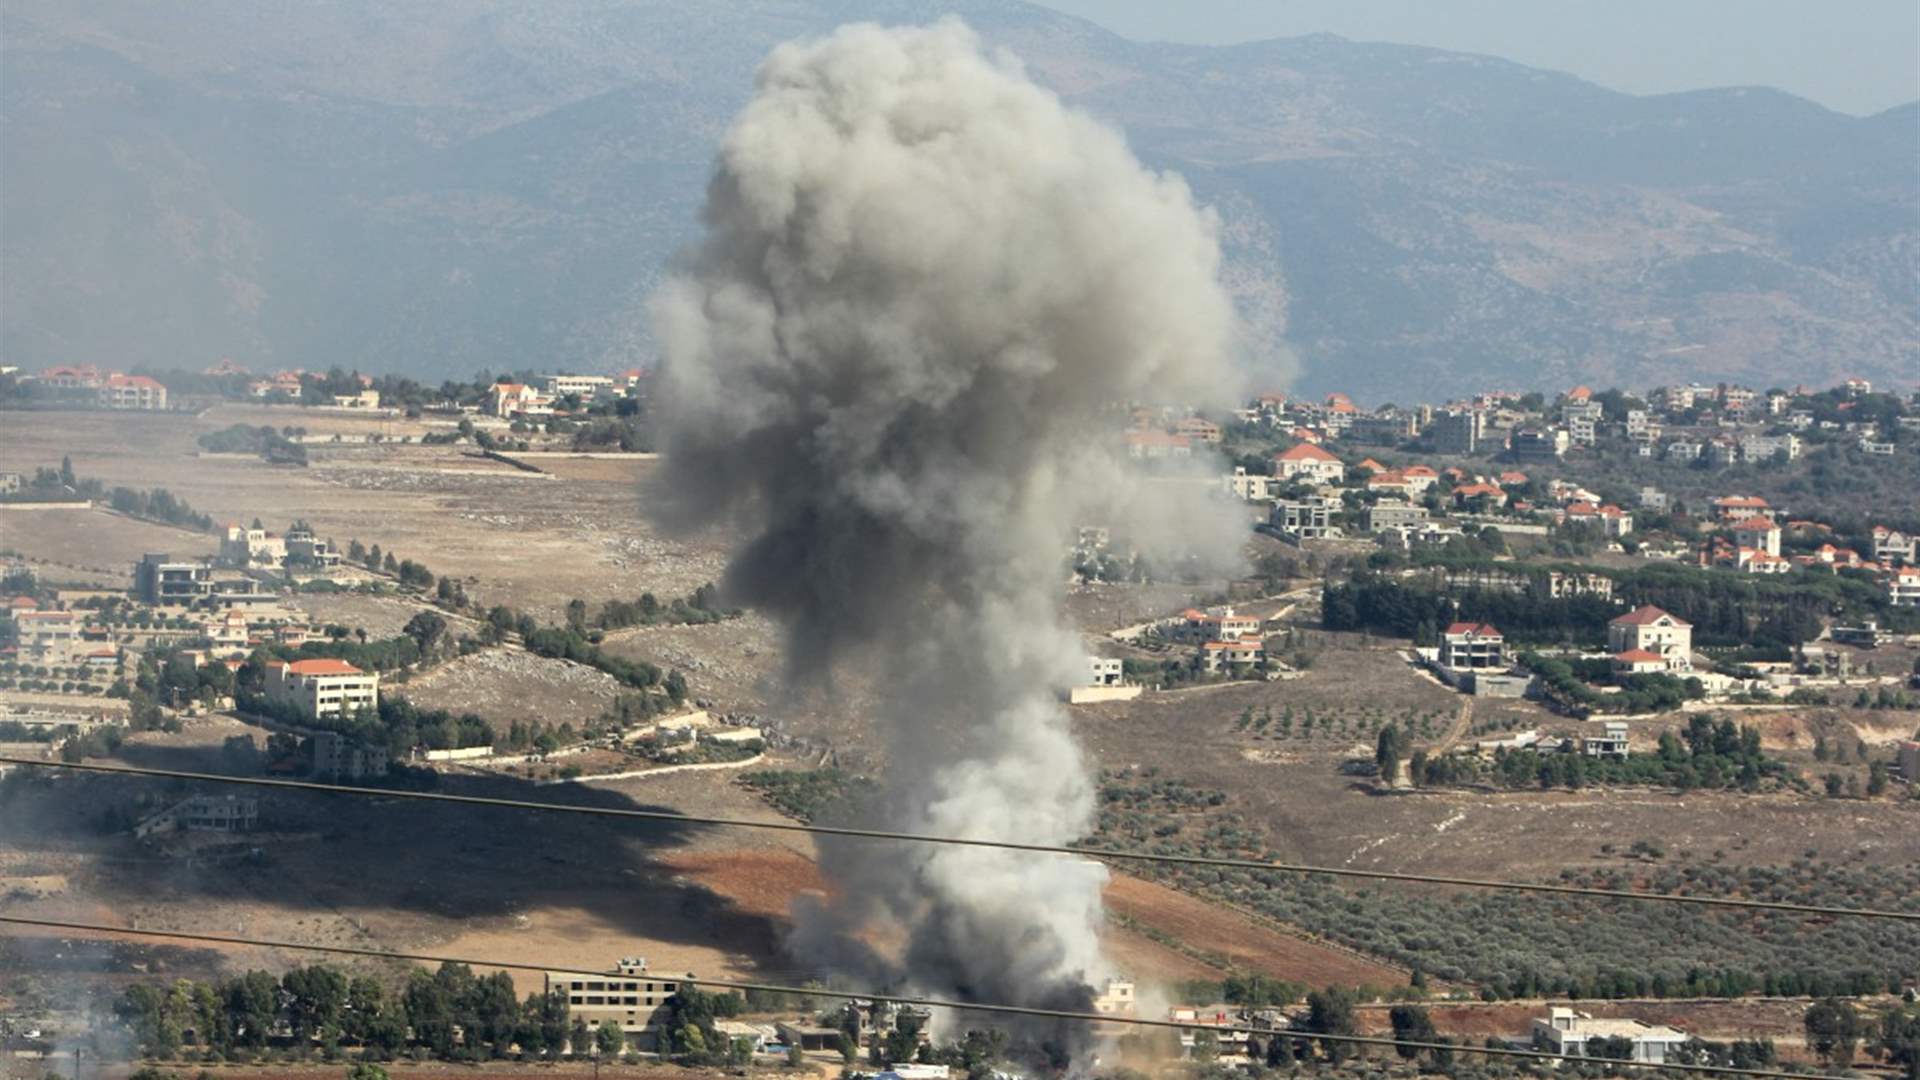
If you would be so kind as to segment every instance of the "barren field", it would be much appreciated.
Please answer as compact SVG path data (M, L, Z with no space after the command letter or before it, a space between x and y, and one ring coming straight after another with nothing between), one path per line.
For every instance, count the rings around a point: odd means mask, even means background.
M600 671L563 660L545 658L517 649L495 648L456 659L394 688L419 707L445 709L455 714L475 713L487 720L497 733L503 733L513 721L536 720L550 724L572 723L577 729L609 710L620 694L621 684Z
M365 630L371 640L398 636L411 618L420 610L433 610L445 618L447 613L408 598L358 593L306 593L292 599L292 603L309 613L316 625L332 624Z
M1192 953L1199 953L1210 972L1204 977L1219 978L1233 971L1249 971L1308 986L1369 986L1384 989L1405 985L1409 973L1346 951L1273 930L1251 919L1155 883L1116 873L1104 894L1109 913L1159 935L1169 935Z
M134 566L145 553L158 552L184 556L210 555L218 550L218 540L209 534L136 520L98 508L0 512L0 548L16 551L49 581L130 586Z
M1711 1041L1728 1041L1738 1038L1772 1038L1788 1058L1804 1058L1803 1015L1810 1002L1806 999L1754 999L1726 1001L1577 1001L1570 1005L1597 1018L1622 1018L1672 1026ZM1543 1016L1549 1002L1507 1003L1470 1003L1436 1002L1428 1005L1430 1017L1439 1031L1475 1042L1487 1037L1523 1037L1533 1018ZM1366 1006L1356 1009L1356 1026L1362 1034L1391 1034L1387 1006Z
M652 591L664 598L682 595L720 575L723 555L718 539L682 540L662 536L643 516L642 482L652 468L647 462L589 460L579 479L529 473L464 455L458 447L310 445L310 468L275 467L247 457L196 458L195 436L239 421L215 411L199 418L182 414L16 413L0 429L0 466L28 471L71 454L76 472L111 486L164 487L217 520L260 518L276 530L300 516L343 546L355 538L464 581L470 595L484 604L504 603L556 621L571 597L597 602ZM78 562L108 566L137 559L140 550L170 550L147 539L123 540L109 537L110 545ZM271 421L298 425L298 418L276 414ZM184 540L173 540L171 550L192 551ZM77 534L61 532L70 548ZM350 415L343 422L370 422Z
M1882 860L1920 860L1920 803L1839 801L1789 794L1754 796L1720 792L1677 793L1650 789L1503 792L1460 790L1377 793L1372 782L1341 774L1343 758L1372 759L1374 736L1366 721L1434 715L1418 745L1433 745L1465 699L1419 675L1387 650L1344 648L1346 635L1309 635L1328 642L1302 680L1148 694L1135 701L1075 708L1075 728L1101 767L1158 766L1165 775L1234 794L1244 815L1269 827L1274 846L1290 859L1313 863L1536 879L1602 861L1601 844L1625 847L1637 839L1657 840L1678 856L1707 856L1719 850L1741 864L1783 864L1816 847L1830 856ZM1257 716L1294 714L1296 736L1256 738L1237 724L1248 708ZM1527 703L1494 704L1547 728L1568 725ZM1320 722L1313 738L1299 738L1298 727L1310 709ZM1912 714L1883 713L1878 723L1898 725L1914 719ZM1806 723L1777 713L1767 724L1779 727ZM1813 770L1811 756L1802 751L1797 766ZM1653 728L1685 721L1677 717L1656 723Z

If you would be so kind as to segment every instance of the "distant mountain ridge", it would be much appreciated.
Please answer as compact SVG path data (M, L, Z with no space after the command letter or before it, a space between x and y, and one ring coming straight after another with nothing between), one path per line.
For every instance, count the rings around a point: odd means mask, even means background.
M216 0L164 11L96 0L18 0L0 14L0 158L0 349L6 362L200 367L223 355L257 367L349 365L436 378L484 369L624 367L650 354L644 299L674 251L693 237L713 147L773 43L854 20L925 21L954 10L1071 101L1121 126L1144 161L1180 172L1222 215L1229 283L1257 326L1300 355L1302 390L1344 389L1371 400L1445 397L1483 387L1733 379L1758 386L1863 377L1909 384L1920 374L1920 102L1857 119L1771 89L1741 87L1639 98L1495 58L1313 35L1218 48L1132 42L1071 17L1012 0L789 0L715 6L605 0L479 0L453 5Z

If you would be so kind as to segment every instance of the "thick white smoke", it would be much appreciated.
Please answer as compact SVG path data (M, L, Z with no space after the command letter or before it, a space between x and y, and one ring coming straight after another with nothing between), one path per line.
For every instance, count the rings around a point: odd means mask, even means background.
M785 620L796 676L857 664L883 686L887 825L913 831L1048 843L1073 841L1091 825L1095 791L1055 693L1084 676L1082 650L1058 609L1073 526L1142 504L1114 454L1128 401L1198 401L1224 386L1236 321L1219 282L1216 227L1179 178L1143 170L1118 135L1031 83L1011 56L985 54L970 29L953 20L918 28L847 27L824 39L778 47L759 71L755 95L726 135L706 206L707 237L654 302L664 362L667 495L682 515L738 523L751 538L729 567L729 596ZM1085 1004L1087 984L1102 974L1100 866L992 850L846 843L822 849L835 898L803 914L795 945L815 959L924 990L999 1001ZM904 932L900 950L862 945L889 924Z

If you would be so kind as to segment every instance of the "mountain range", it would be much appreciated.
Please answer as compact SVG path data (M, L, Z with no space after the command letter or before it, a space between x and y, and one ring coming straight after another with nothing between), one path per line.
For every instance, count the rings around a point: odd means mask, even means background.
M675 252L693 238L714 147L771 45L851 21L922 22L955 12L1068 101L1117 125L1149 166L1180 172L1222 219L1227 281L1249 319L1254 379L1381 400L1439 399L1482 389L1733 380L1760 387L1863 377L1907 386L1920 376L1920 102L1861 119L1764 87L1637 97L1491 57L1317 35L1220 47L1131 42L1085 21L1015 0L762 0L725 4L629 0L467 0L439 5L350 0L202 0L186 6L96 0L11 0L0 24L0 362L198 368L226 356L257 369L341 366L435 378L523 368L609 370L651 359L644 300Z

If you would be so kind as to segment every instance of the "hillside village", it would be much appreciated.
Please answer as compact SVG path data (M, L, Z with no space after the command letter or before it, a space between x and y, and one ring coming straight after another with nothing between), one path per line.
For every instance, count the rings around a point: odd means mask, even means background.
M1202 584L1142 560L1122 533L1090 523L1061 556L1066 589L1090 603L1131 602L1088 624L1085 677L1059 693L1091 733L1136 722L1214 729L1260 770L1270 761L1391 796L1445 798L1566 791L1705 790L1732 799L1859 800L1858 806L1900 807L1920 771L1920 520L1900 503L1812 513L1770 476L1826 457L1854 464L1915 452L1915 403L1857 385L1761 396L1724 386L1647 394L1487 395L1441 408L1359 410L1339 395L1317 403L1267 393L1224 415L1134 407L1117 437L1147 476L1202 488L1240 515L1252 577ZM84 457L0 475L7 520L86 514L179 537L175 552L146 551L111 574L75 575L42 552L8 554L0 730L9 757L106 761L200 737L221 771L403 789L506 781L610 790L654 776L745 786L790 814L817 812L788 793L870 763L855 747L741 695L707 653L634 654L632 633L698 633L741 623L704 586L678 598L552 597L541 614L500 601L484 573L442 570L436 548L332 531L324 505L296 503L283 528L246 513L220 522L168 488L117 487L88 475ZM186 468L260 469L298 484L360 461L416 477L437 469L550 483L568 461L645 466L646 376L496 376L437 388L340 372L259 379L226 363L184 380L142 411L195 421ZM656 1055L842 1067L930 1079L983 1067L991 1044L941 1044L927 1015L694 994L633 958L604 969L604 952L522 991L512 1052L563 1057ZM1430 1005L1481 996L1466 988L1241 986L1229 965L1221 982L1157 989L1150 1010L1126 977L1097 997L1099 1011L1186 1024L1174 1054L1248 1071L1335 1053L1309 1040L1316 1030L1424 1031ZM240 874L291 851L311 812L289 796L208 790L141 797L113 811L111 842ZM1503 1044L1648 1061L1735 1059L1677 1023L1553 1006L1499 1024ZM493 670L596 687L588 707L562 723L512 698L471 711L432 704L473 675ZM130 408L45 375L14 382L16 417ZM296 1054L306 1042L290 1013L256 1047ZM408 1050L406 1037L366 1030L355 1045ZM168 1040L157 1012L134 1023L143 1040ZM1387 688L1374 704L1352 705L1354 680ZM1294 913L1306 930L1338 941L1344 930ZM456 1058L474 1048L444 1041L418 1051ZM1641 833L1630 855L1645 860L1665 845ZM485 496L504 512L517 500L509 484ZM1205 899L1212 887L1178 878L1167 883ZM1817 970L1791 985L1838 990ZM1836 713L1896 726L1848 728ZM1188 836L1175 816L1151 835ZM1740 1061L1779 1052L1756 1040ZM1721 448L1688 457L1689 439ZM493 992L455 980L453 994ZM1105 797L1135 798L1115 779Z

